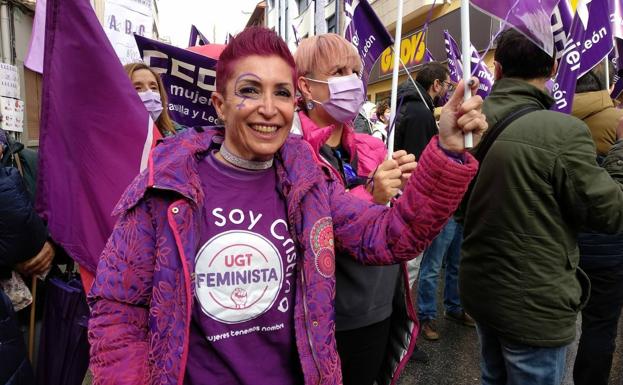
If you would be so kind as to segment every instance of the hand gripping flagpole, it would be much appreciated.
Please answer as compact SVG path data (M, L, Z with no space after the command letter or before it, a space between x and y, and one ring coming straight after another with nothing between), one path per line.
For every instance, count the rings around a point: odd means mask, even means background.
M468 86L471 75L471 47L470 30L469 7L469 0L461 0L461 35L462 57L463 76L464 84L464 101L468 100L471 96L471 90ZM465 148L473 148L473 142L472 133L470 132L464 135L464 144Z
M393 51L394 55L393 60L393 71L391 95L390 114L390 129L393 125L394 128L389 131L387 142L388 150L387 155L388 159L392 159L392 155L394 151L394 140L395 128L394 124L397 113L396 109L397 105L397 93L400 64L400 48L402 29L403 5L403 0L397 0L398 5L397 10L397 15L395 35Z

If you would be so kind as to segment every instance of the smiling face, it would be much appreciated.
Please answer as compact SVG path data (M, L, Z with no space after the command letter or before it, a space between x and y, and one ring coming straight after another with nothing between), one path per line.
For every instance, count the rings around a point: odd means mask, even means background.
M234 63L235 69L226 84L224 95L215 91L211 97L220 119L224 121L225 129L225 145L230 152L244 159L258 161L270 160L283 144L288 136L293 118L295 102L295 91L292 79L292 68L282 59L276 56L267 57L254 55L239 60Z

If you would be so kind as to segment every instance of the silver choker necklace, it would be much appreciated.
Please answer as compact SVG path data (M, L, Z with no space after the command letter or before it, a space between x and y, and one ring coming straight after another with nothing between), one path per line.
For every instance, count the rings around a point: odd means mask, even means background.
M265 170L271 168L273 164L273 157L269 160L265 161L253 161L244 159L237 156L233 154L227 149L223 143L221 147L219 152L223 158L225 160L232 165L243 169L256 171L259 170Z

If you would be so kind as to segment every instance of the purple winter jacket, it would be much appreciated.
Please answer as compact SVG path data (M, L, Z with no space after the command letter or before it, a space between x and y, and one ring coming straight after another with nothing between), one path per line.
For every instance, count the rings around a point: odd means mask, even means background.
M89 296L92 312L89 324L89 340L91 344L91 367L95 384L153 384L182 385L188 353L188 341L194 293L193 259L200 246L201 210L205 201L197 169L198 162L209 150L218 148L222 140L222 131L211 129L201 133L193 129L166 140L154 149L148 167L127 189L115 211L120 217L100 259L94 284ZM438 147L435 138L426 149L402 196L392 208L369 203L347 194L331 173L320 168L312 148L299 137L290 136L275 157L279 189L286 199L288 220L292 238L297 244L297 276L294 315L296 344L306 384L341 384L340 364L336 349L334 312L335 280L334 247L343 249L363 264L378 265L398 263L413 257L426 248L456 209L477 169L477 161L469 154L464 165L450 160Z

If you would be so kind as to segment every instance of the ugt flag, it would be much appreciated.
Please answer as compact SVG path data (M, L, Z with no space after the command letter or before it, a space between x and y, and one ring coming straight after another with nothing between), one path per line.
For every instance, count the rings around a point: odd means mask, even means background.
M207 38L202 34L194 24L191 24L191 28L189 37L189 41L188 46L191 47L199 45L204 45L209 44L209 42Z
M479 88L477 92L483 99L490 93L494 80L494 78L488 68L481 59L474 46L470 44L471 50L471 60L470 67L472 71L479 80ZM463 77L462 67L461 52L456 42L446 29L444 31L444 39L446 51L448 59L448 66L450 73L450 79L457 84Z
M366 87L371 69L384 50L393 43L393 40L371 7L366 0L345 0L344 4L345 12L345 39L352 43L356 47L361 58L363 67L361 77L365 88Z
M577 79L585 74L606 57L613 48L612 32L610 27L608 7L605 0L586 0L579 2L565 49L561 58L556 81L552 90L555 103L550 109L565 113L571 113L572 105Z
M199 54L194 52L140 36L135 34L136 43L143 61L155 71L160 74L168 97L168 104L167 108L172 119L179 124L190 127L197 126L214 126L217 115L211 100L211 93L215 91L216 71L217 60Z
M110 214L123 192L136 175L146 166L156 131L150 116L133 87L94 12L89 0L47 0L47 16L45 28L45 45L40 134L40 152L37 203L37 208L47 221L51 235L82 267L94 273L100 255L116 221Z
M551 25L551 15L559 0L470 0L471 4L483 12L504 21L516 29L527 37L552 57L554 50L554 44Z

